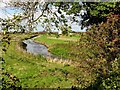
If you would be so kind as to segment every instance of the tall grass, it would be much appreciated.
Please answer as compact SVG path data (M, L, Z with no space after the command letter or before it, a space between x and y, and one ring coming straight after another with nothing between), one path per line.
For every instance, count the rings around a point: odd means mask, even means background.
M14 36L13 40L11 40L11 43L6 53L3 54L3 58L5 61L4 65L3 63L4 68L4 72L5 71L11 75L9 76L15 76L19 79L22 86L22 87L37 88L35 87L50 88L55 88L59 87L66 88L74 86L80 86L82 88L86 86L91 84L94 80L92 82L93 77L92 75L84 76L82 75L87 72L84 72L85 69L80 71L77 71L76 67L71 66L67 65L60 64L52 62L48 62L46 59L39 55L35 56L26 52L25 52L18 48L18 45L17 45L19 41L16 40L21 39L25 38L25 36L24 35L20 35L18 36ZM85 78L83 79L81 79L82 84L79 83L77 79L78 76L83 77ZM91 80L88 84L87 82L87 78L91 79ZM12 79L8 80L8 78L5 78L9 83L11 80ZM86 82L84 85L83 82Z

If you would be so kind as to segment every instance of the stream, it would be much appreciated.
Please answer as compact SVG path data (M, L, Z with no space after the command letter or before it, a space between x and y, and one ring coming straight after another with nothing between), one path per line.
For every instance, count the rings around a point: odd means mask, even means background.
M71 60L64 58L54 55L50 52L49 52L48 48L44 45L39 43L34 42L34 39L38 37L33 37L33 38L25 40L24 40L22 45L24 50L25 50L30 53L34 55L41 55L49 60L51 60L53 62L57 62L61 63L64 62L64 64L69 64L70 65L71 64Z
M24 44L26 44L26 47L23 49L26 49L26 51L35 55L41 55L45 57L47 57L54 58L55 56L49 52L47 47L45 45L38 43L34 42L33 38L34 39L33 37L32 39L28 39L23 41Z

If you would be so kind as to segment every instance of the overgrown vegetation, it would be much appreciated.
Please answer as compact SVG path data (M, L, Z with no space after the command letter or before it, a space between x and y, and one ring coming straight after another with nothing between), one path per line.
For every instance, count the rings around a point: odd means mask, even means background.
M120 16L118 15L113 15L109 16L107 21L106 23L102 23L98 25L94 25L88 32L81 34L82 35L80 39L80 43L76 43L79 45L73 44L56 44L51 50L53 53L64 58L68 58L76 61L79 63L81 63L81 59L83 63L84 60L85 62L90 64L92 70L98 72L95 74L98 74L98 78L95 84L91 85L92 86L87 88L90 89L96 89L100 88L100 90L102 89L115 90L119 90L120 86L120 65L120 28Z
M118 15L111 15L107 18L107 22L106 23L102 23L99 25L97 25L93 26L89 32L87 32L87 40L85 44L84 45L84 46L88 46L89 43L92 50L93 49L95 52L94 48L91 47L94 46L94 45L98 47L98 52L97 52L93 55L97 55L93 58L90 59L98 59L101 63L101 61L104 62L102 66L103 67L97 68L96 69L99 74L99 76L98 83L99 81L99 86L97 86L97 88L100 87L103 89L114 90L119 90L120 88L120 68L119 70L120 66L120 16Z
M46 59L41 56L34 56L31 54L27 53L19 48L19 41L13 41L19 39L20 41L25 38L29 36L27 35L22 34L20 35L14 35L10 37L14 37L13 38L10 43L11 43L5 54L3 54L3 58L5 63L3 63L4 70L3 71L3 78L5 82L3 82L3 88L11 88L20 87L24 88L26 87L31 88L29 87L38 88L55 88L59 87L63 88L67 87L65 88L77 87L82 88L86 87L92 83L95 79L95 75L90 70L90 72L85 68L81 69L78 74L77 69L77 68L72 66L51 62L47 61ZM78 80L78 76L81 77L83 78L79 80ZM85 72L87 74L84 76ZM88 83L88 79L90 80ZM81 81L81 83L78 82Z

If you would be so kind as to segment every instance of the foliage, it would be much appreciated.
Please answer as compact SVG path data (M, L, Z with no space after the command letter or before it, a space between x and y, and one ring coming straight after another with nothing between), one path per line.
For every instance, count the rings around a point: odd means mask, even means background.
M104 23L107 19L107 15L108 17L111 13L114 14L119 14L120 12L119 13L120 6L120 2L82 2L81 7L79 3L75 3L71 4L72 8L70 8L67 12L68 14L72 14L79 15L81 10L85 10L84 11L83 13L85 14L81 14L82 19L83 17L82 24L83 26L87 26L95 24L98 24L104 21ZM77 8L78 7L80 8Z
M68 36L71 31L72 31L70 27L66 26L61 26L60 30L62 31L62 34Z
M11 38L9 35L4 35L2 39L1 40L2 44L1 48L2 46L2 51L3 51L1 59L3 60L1 60L2 64L2 89L17 89L15 88L21 89L21 85L19 79L15 76L14 76L6 71L7 70L4 70L6 66L6 62L3 58L3 53L7 53L6 52L9 47Z
M94 73L95 71L98 78L96 79L96 83L94 83L90 86L87 87L87 89L98 89L98 88L101 90L101 89L114 90L119 90L120 86L119 80L120 78L119 74L120 72L119 67L120 69L120 34L120 16L118 15L110 15L107 20L107 22L92 26L90 30L87 32L81 34L80 43L69 44L58 44L51 48L51 51L55 54L62 57L71 59L77 61L80 63L86 62L90 66ZM81 68L77 68L79 69L76 71L81 70ZM80 66L81 67L81 64L79 64ZM79 75L78 76L79 78Z
M120 16L118 15L111 15L110 17L109 15L107 22L105 23L101 23L100 25L96 26L96 25L91 28L90 32L87 32L88 37L88 41L93 44L95 44L100 47L100 49L103 51L98 53L100 54L97 56L100 56L100 58L105 58L107 61L108 62L115 60L115 57L117 60L120 49L119 47L120 41L120 27L119 29L120 25Z
M98 24L102 22L105 22L107 19L107 15L108 17L111 13L114 14L119 14L120 12L119 13L120 6L120 2L90 2L92 3L87 2L83 2L83 5L87 13L84 15L83 16L83 20L84 18L83 23L84 25L87 19L89 21L86 23L87 25L94 24Z
M12 31L16 32L20 32L24 33L25 31L25 26L23 25L21 25L22 20L21 19L21 15L13 15L13 17L11 18L6 19L2 19L0 22L1 22L1 26L0 24L2 31L3 29L4 34L6 34L8 32Z
M53 3L52 5L56 6L57 8L58 6L58 13L62 15L63 15L62 12L62 11L66 12L67 15L74 15L70 17L72 18L71 21L76 22L81 22L75 18L77 17L75 16L80 16L83 20L82 19L81 25L86 26L92 25L94 24L98 24L102 22L105 22L107 19L107 15L108 17L111 13L114 14L118 14L120 13L119 11L120 7L120 3L119 1L117 2L81 2L83 3L76 2L72 3L64 2L65 3L61 2ZM80 11L82 10L83 12Z
M120 64L119 59L120 59L119 55L120 51L120 27L119 29L120 25L120 16L118 15L110 15L108 18L106 23L102 23L98 25L93 26L89 31L90 32L87 32L85 37L86 43L84 45L87 47L89 44L89 47L94 46L94 45L97 46L99 51L94 55L97 57L91 58L94 60L96 58L98 59L98 62L104 62L100 67L95 69L98 73L99 77L96 82L97 82L94 86L93 84L93 88L99 88L111 90L111 89L115 90L119 88L120 87L119 80L120 76L119 75L120 71L119 70ZM90 88L89 86L88 88Z
M78 2L71 3L69 2L58 2L54 3L44 2L32 2L26 1L28 2L12 2L8 5L16 8L20 8L22 14L19 14L14 17L16 18L6 20L4 21L8 24L4 24L7 26L2 30L7 31L8 29L8 25L9 27L12 26L8 23L11 22L8 20L14 21L14 24L12 28L18 28L22 30L20 31L30 31L30 32L34 30L38 24L39 23L41 22L43 27L48 31L49 30L52 28L53 28L61 29L61 26L68 25L69 27L71 26L66 23L69 22L68 17L67 19L64 13L71 16L69 17L71 18L70 20L72 23L75 22L79 23L80 25L87 26L100 23L104 21L104 23L107 19L106 17L112 13L113 14L119 14L120 4L119 4L120 2L86 2L82 2L82 4L81 4ZM25 26L22 26L20 23L23 22L25 23ZM56 7L56 11L52 10L54 6ZM81 20L77 19L77 17L81 17L83 19ZM38 16L37 18L36 15L39 12L37 11L41 12ZM82 12L83 10L83 14ZM65 30L64 32L66 32ZM19 22L19 25L18 23ZM68 31L69 33L69 30Z
M5 34L3 35L2 36L1 41L2 45L0 46L2 49L2 58L1 56L2 61L1 59L2 65L2 88L3 90L6 89L21 89L22 87L21 88L21 83L18 77L17 77L10 72L6 70L6 68L7 64L6 65L7 61L6 63L6 59L3 58L3 55L6 54L7 50L8 50L11 43L11 38L12 40L14 36L15 39L16 36L15 35ZM29 37L29 35L26 36ZM26 37L21 37L24 38Z

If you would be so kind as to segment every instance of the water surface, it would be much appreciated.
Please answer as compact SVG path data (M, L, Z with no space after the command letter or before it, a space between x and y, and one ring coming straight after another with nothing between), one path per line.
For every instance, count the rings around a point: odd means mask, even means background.
M27 52L31 53L35 55L39 55L38 54L42 55L46 57L53 57L53 55L49 52L47 47L45 45L39 44L35 42L31 39L26 40L22 41L27 45L26 48Z

